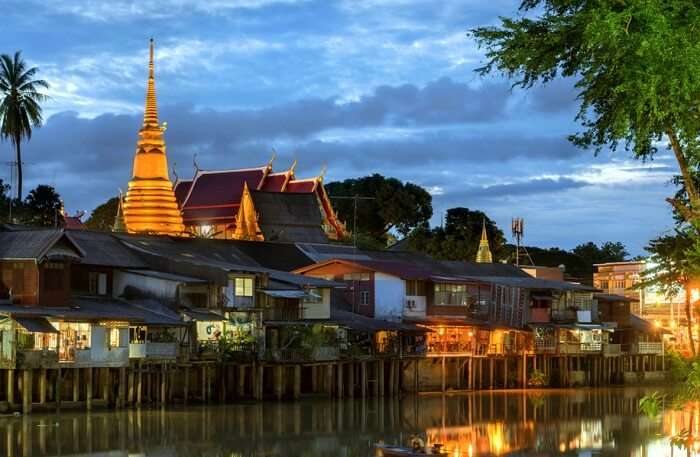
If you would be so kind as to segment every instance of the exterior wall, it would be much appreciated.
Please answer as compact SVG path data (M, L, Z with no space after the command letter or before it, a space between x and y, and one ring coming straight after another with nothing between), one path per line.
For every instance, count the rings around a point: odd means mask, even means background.
M75 264L73 264L71 268L71 275L70 279L71 287L71 292L74 294L90 294L90 273L101 274L105 274L107 278L106 296L113 296L114 292L114 278L113 269L109 267Z
M8 260L6 261L0 261L0 297L6 297L11 288L13 291L13 297L15 304L26 305L35 305L39 304L39 274L37 266L34 261L14 261ZM15 264L22 265L21 269L22 273L18 273L15 268Z
M67 306L70 302L70 278L72 265L68 263L64 263L62 269L50 271L46 268L45 264L39 265L38 269L39 275L39 304L43 306ZM49 274L57 274L61 276L60 281L60 287L53 289L49 288L45 277Z
M178 282L150 277L137 274L120 271L114 271L114 295L118 297L123 295L124 291L127 286L131 286L160 298L173 299L177 299Z
M639 280L640 274L644 267L644 262L621 262L617 263L601 264L596 266L597 271L593 275L593 286L606 292L604 293L626 296L630 298L641 299L642 290L630 290Z
M331 290L330 288L317 289L322 294L322 299L321 303L304 303L302 309L302 319L330 319Z
M389 319L400 319L402 315L404 306L406 285L405 287L405 281L400 278L382 273L378 272L374 274L375 295L374 302L374 316Z
M350 265L338 263L331 263L333 264L324 265L305 273L305 275L327 279L345 283L347 287L343 292L346 301L351 304L354 312L370 317L374 317L375 309L375 274L367 269L356 267ZM369 281L362 281L344 280L344 274L360 273L369 274ZM369 305L364 306L360 304L360 296L363 291L369 292Z
M564 273L561 269L557 267L527 266L521 266L520 269L531 276L536 278L548 280L564 281Z

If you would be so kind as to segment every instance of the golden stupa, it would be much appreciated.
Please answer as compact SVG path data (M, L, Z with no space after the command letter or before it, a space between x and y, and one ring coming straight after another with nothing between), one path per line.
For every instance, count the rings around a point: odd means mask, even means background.
M149 73L143 126L140 130L133 165L133 173L123 205L124 222L129 233L143 233L173 235L182 235L185 230L181 213L173 191L173 186L169 177L165 142L163 136L164 129L159 125L155 90L154 71L154 42L151 38L150 48Z

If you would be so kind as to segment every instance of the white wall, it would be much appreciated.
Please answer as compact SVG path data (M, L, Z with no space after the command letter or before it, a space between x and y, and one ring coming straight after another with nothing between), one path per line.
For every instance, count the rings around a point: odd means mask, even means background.
M177 299L177 289L179 282L155 278L127 272L114 270L114 296L117 297L123 295L126 286L130 286L135 287L142 291L150 293L159 298Z
M322 301L319 303L303 303L303 319L330 319L330 306L331 288L323 288L318 290L322 295Z
M374 277L375 279L375 316L380 318L397 320L401 318L403 312L403 308L405 295L405 281L400 278L377 272Z

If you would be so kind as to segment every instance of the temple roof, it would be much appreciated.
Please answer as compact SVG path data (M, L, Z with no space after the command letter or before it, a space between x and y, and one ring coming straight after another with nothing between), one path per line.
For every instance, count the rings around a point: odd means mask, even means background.
M322 218L316 195L309 193L282 193L250 190L251 196L258 218L258 224L266 241L283 241L323 243L329 240L322 229Z

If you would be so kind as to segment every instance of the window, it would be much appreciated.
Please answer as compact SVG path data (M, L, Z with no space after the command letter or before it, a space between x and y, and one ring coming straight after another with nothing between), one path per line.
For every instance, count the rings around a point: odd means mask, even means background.
M599 287L600 289L607 290L609 287L609 281L607 280L600 280Z
M47 262L44 266L44 281L46 290L50 290L53 291L62 289L64 285L63 282L64 276L63 272L64 268L64 264L55 262Z
M460 284L435 284L434 288L435 294L435 305L467 306L469 301L469 295L467 292L467 286Z
M107 328L107 349L118 348L120 345L120 328Z
M623 280L616 280L615 283L615 288L618 289L624 289L625 287L625 281Z
M89 272L89 293L93 295L107 295L107 273Z
M253 297L253 278L235 278L234 282L235 284L235 297Z
M305 296L302 303L309 304L319 304L323 302L323 291L318 288L312 288L308 290L306 297Z
M425 296L425 284L423 281L413 280L406 280L406 296Z
M360 294L360 305L365 305L365 306L369 305L370 300L369 299L369 291L361 291Z
M369 281L370 279L370 273L347 273L342 277L346 281Z

